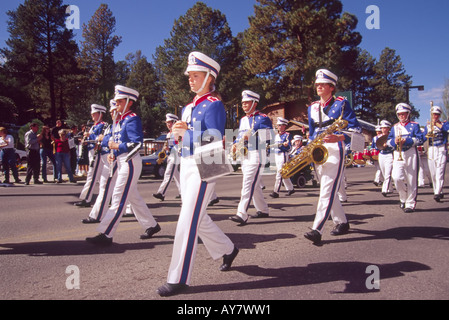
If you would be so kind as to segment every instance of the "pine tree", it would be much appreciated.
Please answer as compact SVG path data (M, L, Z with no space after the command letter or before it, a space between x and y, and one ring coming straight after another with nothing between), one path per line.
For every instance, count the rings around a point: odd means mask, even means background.
M327 68L338 74L341 79L341 83L345 83L345 77L348 72L347 66L352 66L357 58L356 47L361 41L361 35L354 31L358 22L356 16L346 13L342 13L342 3L338 0L258 0L259 4L255 6L255 15L249 18L250 26L244 33L244 54L249 58L244 61L245 69L263 82L265 94L268 101L275 102L280 100L289 101L301 98L310 100L314 97L313 83L316 70L320 68ZM346 81L346 87L351 84Z
M116 20L107 4L101 4L87 25L83 24L83 37L81 54L80 59L80 64L88 73L90 77L90 82L95 91L92 95L99 93L102 105L109 106L109 99L113 93L115 77L115 65L113 53L115 49L121 42L121 37L113 34L115 33Z
M412 85L411 76L407 75L403 64L399 55L396 55L396 51L387 47L382 52L378 61L374 67L375 74L373 78L369 83L373 88L370 98L373 108L381 119L386 119L392 123L397 122L395 107L398 103L406 102L406 86ZM418 118L419 114L413 106L412 104L412 118Z
M6 62L4 67L9 76L17 79L18 85L25 89L26 93L34 103L34 105L18 105L21 119L27 121L24 108L32 108L43 118L50 112L53 123L56 119L58 101L61 113L64 106L58 98L58 89L63 87L62 75L74 74L78 72L74 58L79 48L73 39L73 32L65 27L66 9L61 0L27 0L15 10L7 13L9 17L8 26L9 38L6 42L8 48L2 49L1 53L5 58Z
M211 9L201 2L197 2L186 14L175 21L171 34L171 38L165 40L164 45L157 47L155 57L155 65L164 90L164 97L169 109L174 110L179 106L184 106L192 101L192 95L184 72L187 66L187 59L190 52L199 51L211 57L220 64L221 70L217 82L217 88L223 98L224 105L230 108L239 100L239 91L242 87L241 78L235 72L240 64L237 40L233 37L225 16L220 11Z

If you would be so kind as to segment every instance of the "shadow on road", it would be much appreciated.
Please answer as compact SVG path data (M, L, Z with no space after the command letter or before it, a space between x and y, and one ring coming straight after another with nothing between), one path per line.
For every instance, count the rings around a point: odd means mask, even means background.
M359 262L325 262L312 264L302 267L266 268L254 265L244 266L238 266L231 268L235 272L239 272L252 277L263 277L266 279L252 280L244 282L214 285L202 285L189 288L188 294L220 291L218 292L259 289L266 289L282 287L289 287L327 283L338 281L345 281L345 288L341 291L330 291L330 293L373 293L380 290L367 289L366 282L370 274L366 272L368 266L373 265L377 266L380 271L380 279L386 279L404 276L405 272L413 272L430 270L431 268L427 265L411 261L403 261L398 263L378 265L373 263ZM293 295L291 298L296 299Z

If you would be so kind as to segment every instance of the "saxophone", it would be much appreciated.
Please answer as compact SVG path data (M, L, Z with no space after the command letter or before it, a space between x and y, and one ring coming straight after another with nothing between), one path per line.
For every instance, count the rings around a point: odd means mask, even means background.
M304 147L302 152L286 162L280 171L280 173L283 179L287 179L293 176L298 172L304 168L312 163L319 165L324 164L327 160L328 156L328 152L327 148L323 146L323 141L326 136L342 130L347 127L348 121L342 119L343 112L342 115L331 125L324 131L319 134L314 140Z

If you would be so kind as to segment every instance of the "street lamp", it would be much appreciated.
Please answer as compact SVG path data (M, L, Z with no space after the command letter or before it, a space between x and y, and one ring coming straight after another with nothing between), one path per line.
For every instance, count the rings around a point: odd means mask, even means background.
M406 91L406 100L407 104L410 104L409 94L409 90L412 89L418 89L418 91L424 91L424 87L423 85L415 86L410 86L406 85L405 87Z

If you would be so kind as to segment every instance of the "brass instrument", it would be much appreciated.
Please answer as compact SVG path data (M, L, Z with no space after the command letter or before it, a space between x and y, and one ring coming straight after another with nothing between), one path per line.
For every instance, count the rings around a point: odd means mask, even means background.
M162 164L165 160L167 158L168 154L166 151L166 149L168 145L168 141L167 139L163 146L161 150L158 154L158 158L156 162L157 162L158 165Z
M432 114L433 102L434 101L430 101L430 129L426 135L427 140L426 142L425 149L430 150L429 146L430 147L432 147L436 136L434 132L434 123ZM434 160L433 154L428 153L428 159L430 160ZM434 151L433 148L432 151Z
M353 164L354 160L354 157L352 152L345 154L345 167L349 167Z
M380 150L380 151L385 149L386 148L385 143L387 142L388 138L389 135L387 134L382 136L381 136L377 139L376 144L376 149Z
M319 165L324 164L327 160L328 156L328 152L327 148L323 146L323 141L325 137L329 135L342 130L347 127L348 121L342 119L343 113L342 111L342 115L331 125L324 131L319 134L314 140L304 147L302 152L294 157L289 161L285 163L280 172L283 179L287 179L291 177L304 168L312 163Z
M396 130L396 138L397 150L399 153L399 155L397 161L404 161L403 157L402 156L402 150L403 146L402 133L400 129ZM398 132L399 134L399 141L398 138Z
M249 139L252 136L255 123L255 119L254 119L250 130L249 130L240 138L239 142L235 144L235 152L233 146L231 146L230 156L233 161L235 161L239 158L246 157L248 153L248 149L245 145L245 144Z

